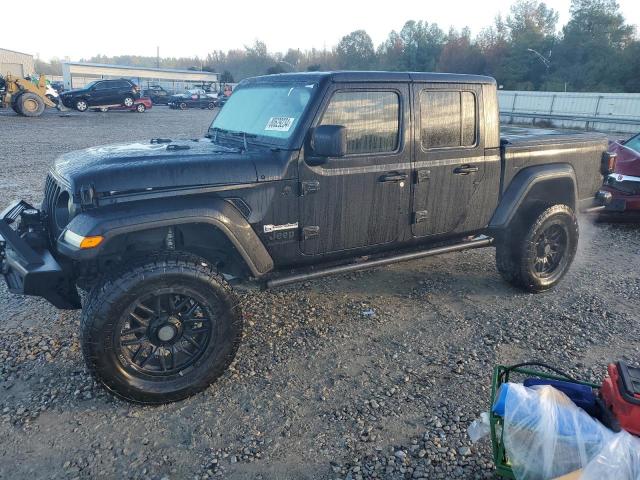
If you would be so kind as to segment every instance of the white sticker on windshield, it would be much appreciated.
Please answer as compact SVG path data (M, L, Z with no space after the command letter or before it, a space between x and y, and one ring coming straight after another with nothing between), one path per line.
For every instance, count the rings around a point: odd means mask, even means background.
M286 132L290 129L294 122L295 118L291 117L271 117L268 122L265 128L266 131L281 131Z

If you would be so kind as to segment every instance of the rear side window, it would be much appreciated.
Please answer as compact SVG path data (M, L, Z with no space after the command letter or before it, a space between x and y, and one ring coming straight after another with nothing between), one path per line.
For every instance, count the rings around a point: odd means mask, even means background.
M421 141L424 148L470 147L476 145L477 116L476 111L476 98L473 92L423 90L420 94Z
M397 93L386 91L344 91L335 93L329 103L320 123L322 125L342 125L346 127L347 133L347 154L359 154L392 152L398 149L399 129L399 98Z
M100 83L96 83L94 87L97 90L102 90L110 88L110 86L108 82L98 82Z

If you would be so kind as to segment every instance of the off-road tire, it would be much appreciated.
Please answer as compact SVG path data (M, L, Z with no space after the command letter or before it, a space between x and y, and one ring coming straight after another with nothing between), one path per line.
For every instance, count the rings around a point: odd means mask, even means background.
M22 113L20 109L20 106L19 99L22 94L23 93L19 93L11 97L11 107L15 113L19 114L17 115L22 115Z
M530 292L537 293L550 289L557 285L568 271L577 251L579 232L577 219L575 214L571 208L565 205L555 205L548 208L539 210L511 230L496 246L496 265L499 272L508 283ZM557 261L557 265L548 272L541 273L536 270L536 262L540 255L540 243L543 233L548 232L551 227L564 239L565 246L562 253Z
M81 342L83 354L88 368L94 378L113 394L128 401L146 404L159 404L180 400L203 390L223 374L235 357L242 336L243 322L240 308L237 298L226 281L208 262L192 254L171 252L166 254L159 254L131 266L128 270L111 275L95 286L87 296L81 319ZM167 290L191 296L207 308L211 318L210 333L200 355L192 364L180 371L157 376L147 372L132 370L136 365L127 362L127 354L121 345L122 319L130 319L126 312L141 299ZM141 336L151 336L146 330Z
M39 117L43 112L45 108L45 104L42 98L38 95L34 93L30 92L26 92L21 94L16 103L20 114L27 117Z

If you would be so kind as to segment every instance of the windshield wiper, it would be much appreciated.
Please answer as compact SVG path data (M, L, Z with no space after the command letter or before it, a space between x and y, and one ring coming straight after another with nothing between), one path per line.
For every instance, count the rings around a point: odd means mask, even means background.
M242 131L237 131L225 129L218 127L214 127L209 130L214 132L214 137L210 137L215 144L217 141L217 137L218 133L220 133L238 137L242 137L243 141L243 146L245 151L248 151L248 147L247 138L257 138L258 134L249 133Z

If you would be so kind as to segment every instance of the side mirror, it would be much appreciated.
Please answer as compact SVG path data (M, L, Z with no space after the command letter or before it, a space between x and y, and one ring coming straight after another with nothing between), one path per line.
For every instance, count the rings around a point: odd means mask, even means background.
M321 125L314 129L311 140L311 146L314 155L322 157L342 157L346 155L347 151L347 146L346 127L339 125Z

